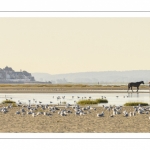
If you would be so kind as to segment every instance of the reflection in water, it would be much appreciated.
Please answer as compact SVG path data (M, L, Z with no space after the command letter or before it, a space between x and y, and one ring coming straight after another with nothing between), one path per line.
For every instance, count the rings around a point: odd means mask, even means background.
M132 93L129 93L128 91L128 97L132 97Z
M140 101L150 103L150 93L138 93L134 92L122 93L111 93L107 92L109 93L48 93L35 93L28 94L26 93L8 93L7 95L4 93L0 93L0 104L5 98L9 99L12 98L12 100L17 102L18 104L18 100L22 103L24 103L29 104L29 100L31 100L30 104L39 104L40 100L42 103L43 104L48 104L51 102L54 104L63 104L64 102L72 104L74 104L79 101L77 100L82 100L82 98L87 99L90 97L90 99L97 99L101 98L105 99L105 97L108 101L108 105L122 105L126 103L127 102L133 102Z
M130 92L132 93L128 93L128 97L132 97L130 98L134 97L134 95L138 98L139 97L139 93L138 92L134 93Z

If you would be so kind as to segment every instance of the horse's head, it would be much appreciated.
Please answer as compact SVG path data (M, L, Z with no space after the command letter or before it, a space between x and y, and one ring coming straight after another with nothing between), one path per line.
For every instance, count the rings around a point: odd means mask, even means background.
M144 81L141 81L142 84L144 84Z

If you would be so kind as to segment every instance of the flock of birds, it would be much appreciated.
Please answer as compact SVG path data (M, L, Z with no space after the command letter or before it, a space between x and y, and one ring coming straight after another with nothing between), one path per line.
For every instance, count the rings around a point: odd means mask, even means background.
M18 100L17 107L21 109L17 111L16 110L15 114L19 114L23 115L28 114L26 115L31 115L34 117L39 115L43 115L48 116L52 115L52 114L57 112L59 116L66 116L70 113L74 113L76 117L76 115L85 115L91 113L91 110L96 110L96 108L90 106L84 107L82 107L76 104L76 101L74 101L74 105L72 105L68 103L65 105L64 109L60 109L62 108L58 106L50 105L54 102L50 101L50 104L43 105L41 101L37 102L34 98L33 100L34 104L32 106L31 104L31 100L27 100L29 101L29 105L25 105L20 102L20 100ZM101 105L103 106L103 110L101 113L97 113L97 117L104 117L104 112L107 111L109 112L109 117L113 117L119 114L123 114L124 117L133 116L137 115L136 114L136 113L141 114L149 114L150 110L150 106L144 107L140 106L133 106L133 111L127 112L125 109L123 112L123 107L121 106L107 106ZM8 104L6 107L2 107L0 108L0 112L5 113L7 113L9 109L10 109L14 106L12 104ZM64 99L65 99L65 96L56 96L57 100ZM90 99L93 97L81 97L77 96L78 99L88 98ZM106 97L102 95L102 99L106 99ZM72 96L72 100L74 97L75 96ZM120 96L116 96L117 98ZM125 96L122 97L126 98L125 97ZM13 99L11 98L10 98L11 100ZM54 99L54 96L53 97ZM61 104L61 101L60 102ZM40 104L37 104L38 103ZM150 117L149 118L150 120Z
M16 115L26 115L24 114L31 115L34 117L40 115L50 116L54 113L56 113L61 116L66 116L71 113L74 113L75 116L80 115L78 116L86 115L92 113L92 111L96 111L97 109L93 107L90 106L84 107L79 106L78 104L74 104L72 105L68 103L63 107L51 105L52 102L50 100L50 104L45 104L47 105L41 104L43 103L39 101L39 104L35 103L34 105L24 105L19 100L16 107L20 109L15 112ZM104 110L100 113L97 113L97 117L104 117L105 115L105 113L103 112L108 111L109 113L109 117L113 117L120 114L123 114L124 117L133 116L134 116L137 114L149 114L150 110L150 106L147 106L143 107L139 105L137 106L133 106L133 110L129 112L125 110L124 111L122 106L108 106L102 105L103 109ZM0 108L0 112L5 113L9 112L9 108L10 109L14 106L11 104L6 105L8 106L2 107ZM149 118L150 120L150 117Z
M113 106L115 107L109 106L104 106L103 104L103 108L108 111L109 111L109 115L111 110L112 110L112 114L109 116L112 117L119 114L123 114L124 118L125 117L131 116L129 117L134 116L137 114L149 114L150 110L150 106L143 107L139 105L141 104L137 105L139 106L133 106L133 110L129 112L125 110L123 112L123 107L121 106ZM100 113L102 114L97 114L97 118L98 117L104 116L104 112ZM150 117L149 118L150 120Z

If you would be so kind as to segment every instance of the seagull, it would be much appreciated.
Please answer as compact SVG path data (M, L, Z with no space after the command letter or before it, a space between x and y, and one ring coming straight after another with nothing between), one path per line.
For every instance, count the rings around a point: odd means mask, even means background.
M35 113L32 113L32 117L35 117Z
M104 116L104 112L100 113L102 114L97 114L97 117L101 117Z
M140 110L137 111L139 112L137 113L142 114L142 111Z
M79 111L78 113L76 110L75 115L79 115Z
M133 116L135 116L136 112L135 114L135 110L133 113Z
M126 111L124 115L126 118L128 115L128 113Z
M102 105L104 109L108 109L109 107L110 106L106 106Z
M23 104L19 101L21 100L18 100L18 104Z
M14 114L20 114L20 112L18 111Z
M116 110L113 110L113 116L117 115L116 114Z

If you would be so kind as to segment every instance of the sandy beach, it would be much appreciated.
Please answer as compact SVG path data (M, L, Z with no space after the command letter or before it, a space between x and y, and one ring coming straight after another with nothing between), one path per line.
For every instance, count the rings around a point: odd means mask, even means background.
M83 89L85 88L80 89L76 89L72 88L68 89L51 89L45 88L47 89L41 88L34 88L30 89L30 88L23 89L19 88L18 89L2 88L4 89L0 88L0 93L128 93L127 90L128 89L114 89L116 88L110 89L105 88L99 89ZM150 93L150 92L147 88L146 90L144 89L140 90L139 89L138 93ZM136 92L135 88L133 92L136 93ZM131 89L129 92L130 93L132 93Z
M11 107L6 114L0 112L0 132L3 133L149 133L150 131L150 123L149 114L140 114L136 113L136 114L137 115L133 116L124 117L123 114L119 114L113 117L110 117L109 113L110 112L106 110L105 111L103 107L96 107L96 110L90 110L91 113L81 116L75 116L74 111L71 107L66 110L70 110L74 113L70 113L66 115L68 116L62 116L58 115L58 110L54 113L50 113L53 115L48 116L40 115L33 117L32 117L31 113L30 115L24 114L26 115L15 114L16 111L21 109L23 107ZM124 110L128 111L133 110L133 107L123 107L122 111ZM100 112L104 111L104 117L97 117L97 113L102 113ZM111 111L110 111L111 114L113 112Z
M57 85L53 84L17 84L0 84L0 93L127 93L128 87L127 89L127 85L90 85L74 84L64 85L66 84L61 84ZM147 85L141 85L140 90L139 88L139 93L149 93L150 91L149 86ZM134 86L133 91L136 92L137 88L136 89ZM131 93L131 90L130 91Z

